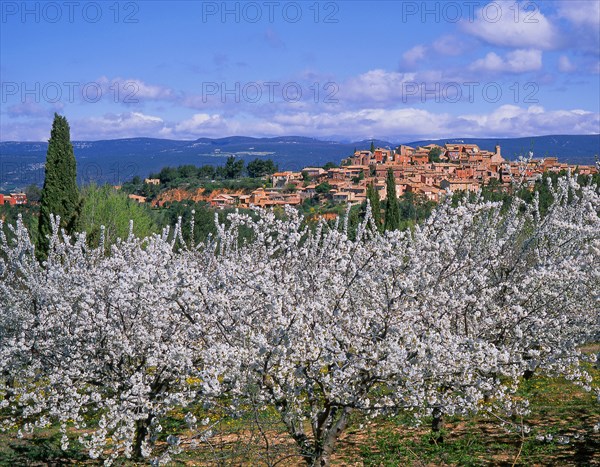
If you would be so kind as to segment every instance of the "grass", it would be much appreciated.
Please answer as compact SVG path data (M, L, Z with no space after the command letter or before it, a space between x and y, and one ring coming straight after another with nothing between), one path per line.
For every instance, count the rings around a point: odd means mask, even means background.
M519 393L529 399L531 411L522 421L532 430L526 434L502 427L497 419L487 414L464 417L449 417L445 420L442 443L437 442L431 435L427 419L420 427L415 427L410 414L401 413L393 417L370 419L354 416L350 426L339 442L332 465L397 466L439 466L443 465L464 466L539 466L543 465L568 466L600 466L600 433L594 431L593 426L600 422L600 406L594 394L586 392L564 379L535 376L523 383ZM172 465L269 465L280 459L279 465L303 465L296 452L294 444L273 412L254 414L249 412L240 417L223 419L214 426L215 435L210 438L210 449L205 443L193 444L193 433L185 430L182 413L175 413L165 421L163 433L179 429L182 433L183 452L175 457ZM60 450L60 437L55 429L37 430L35 435L17 439L14 433L0 433L0 467L26 465L99 465L94 461L88 460L76 441L67 453ZM600 370L591 369L596 385L600 378ZM205 416L199 408L194 411L199 419ZM164 436L159 436L159 445L164 445ZM255 421L259 416L261 429ZM121 463L117 465L134 465L131 463Z
M73 442L68 451L62 451L60 444L60 440L61 436L55 428L48 430L37 430L34 436L21 439L11 438L0 435L0 467L9 467L25 465L29 466L64 465L73 465L92 464L77 442Z
M350 436L342 442L354 443L359 449L341 460L351 461L359 456L362 464L370 466L415 465L458 465L463 466L496 465L528 465L585 466L600 465L600 433L594 432L594 425L600 422L600 407L594 394L589 393L561 378L535 377L523 383L520 394L529 398L531 412L522 421L532 430L524 435L516 430L503 428L494 418L483 414L471 417L453 417L446 420L443 443L436 443L424 423L423 428L412 428L405 418L397 422L393 420L378 420L365 432ZM594 380L598 381L600 374L599 370L593 370ZM352 437L359 437L353 442Z

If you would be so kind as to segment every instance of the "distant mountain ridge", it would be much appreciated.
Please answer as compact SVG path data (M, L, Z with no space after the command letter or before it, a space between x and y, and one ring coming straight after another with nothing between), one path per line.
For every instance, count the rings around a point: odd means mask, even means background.
M353 153L355 149L369 149L371 140L352 142L326 141L310 137L290 136L259 138L244 136L232 136L221 138L201 138L191 141L172 140L140 137L123 139L91 141L73 141L74 149L78 164L78 183L92 182L118 184L137 175L144 177L165 167L186 164L202 165L207 164L219 165L225 162L226 157L233 155L247 161L258 158L272 158L282 170L297 170L309 166L320 166L329 161L339 162ZM372 141L376 146L394 148L401 144L415 146L433 143L442 145L448 142L460 142L479 145L482 149L493 150L496 144L500 144L504 158L512 160L533 150L535 157L557 156L559 160L575 164L594 164L595 155L600 154L600 134L594 135L555 135L526 138L469 138L435 139L407 142L402 141L394 142L376 139ZM47 148L47 142L0 142L0 191L6 191L33 183L43 184L43 169Z
M433 143L442 145L446 143L463 142L467 144L476 144L482 149L493 151L496 144L500 144L504 157L512 160L521 155L526 155L531 150L536 158L550 157L554 156L569 163L593 164L596 156L600 154L600 135L557 135L503 139L499 138L460 138L416 141L408 145L424 145Z

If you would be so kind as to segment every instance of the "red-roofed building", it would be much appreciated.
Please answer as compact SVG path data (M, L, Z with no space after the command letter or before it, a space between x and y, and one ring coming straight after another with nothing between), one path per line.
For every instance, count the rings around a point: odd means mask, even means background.
M23 205L27 204L27 197L25 193L20 192L18 193L12 193L9 195L0 194L0 205L6 204L13 205Z

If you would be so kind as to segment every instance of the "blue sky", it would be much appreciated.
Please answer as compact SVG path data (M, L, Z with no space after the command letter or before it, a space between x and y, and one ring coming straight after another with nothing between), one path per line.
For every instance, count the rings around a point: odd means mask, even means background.
M204 2L200 1L76 2L26 2L0 1L0 140L47 141L54 111L68 116L73 139L93 140L143 136L183 139L237 135L260 136L300 135L343 140L374 138L401 141L430 138L527 136L551 134L600 134L600 0L512 1L472 1Z

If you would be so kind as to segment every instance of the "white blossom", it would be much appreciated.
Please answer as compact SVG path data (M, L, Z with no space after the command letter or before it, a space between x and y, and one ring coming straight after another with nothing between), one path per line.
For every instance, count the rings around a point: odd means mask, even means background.
M258 211L258 216L236 213L230 216L231 227L217 224L217 237L192 248L184 244L180 225L143 240L131 236L111 247L110 253L86 247L85 235L61 236L55 229L48 261L40 266L23 223L11 227L14 238L10 243L2 233L0 263L0 396L13 415L1 422L5 429L31 430L34 423L82 424L87 414L98 412L100 422L80 438L94 459L110 451L107 464L122 456L151 456L162 418L171 410L218 401L227 400L232 413L245 407L274 407L308 463L327 463L354 410L372 416L410 409L417 415L464 414L493 408L516 414L527 414L528 405L513 396L523 375L536 371L563 376L589 390L593 381L578 363L587 358L577 348L600 337L600 205L597 187L578 186L568 177L553 190L554 202L543 217L535 201L531 206L517 200L504 213L498 203L464 200L453 208L449 200L441 204L424 223L412 231L377 233L368 216L351 240L345 223L331 230L324 222L311 231L296 210L286 209L284 219L269 211ZM252 240L240 243L239 228L251 230ZM179 449L179 433L167 433L170 446ZM207 427L198 440L208 441L213 431ZM184 419L193 428L197 418L189 412Z

